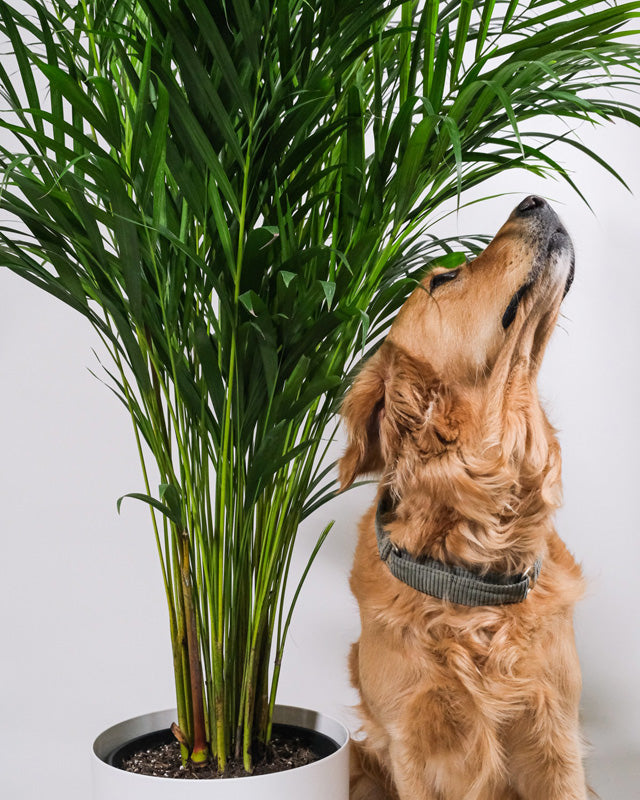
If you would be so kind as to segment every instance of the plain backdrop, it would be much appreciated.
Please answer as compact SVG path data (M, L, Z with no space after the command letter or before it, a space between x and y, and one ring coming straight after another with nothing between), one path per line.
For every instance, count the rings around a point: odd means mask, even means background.
M143 489L130 422L115 398L88 370L97 366L91 350L97 342L88 324L70 310L17 277L0 268L0 786L2 798L24 800L89 798L89 748L97 732L116 721L173 704L171 660L162 586L146 507L129 500L117 515L116 498ZM459 211L438 224L440 234L495 232L518 201L531 191L550 198L575 240L577 276L547 355L539 387L563 448L565 503L557 518L559 531L585 569L590 591L577 612L576 628L584 678L583 715L585 732L593 751L589 767L593 785L605 800L640 798L640 615L639 611L640 535L638 520L640 425L640 258L640 133L620 123L596 129L583 124L578 135L625 175L633 194L582 155L558 151L592 204L592 212L567 186L514 172L483 186L483 194L511 193ZM347 584L358 519L372 499L373 488L363 487L336 498L301 526L295 566L301 569L316 537L330 518L337 522L312 571L293 621L281 680L279 701L322 709L354 724L350 706L356 701L345 671L348 646L358 635L358 614Z

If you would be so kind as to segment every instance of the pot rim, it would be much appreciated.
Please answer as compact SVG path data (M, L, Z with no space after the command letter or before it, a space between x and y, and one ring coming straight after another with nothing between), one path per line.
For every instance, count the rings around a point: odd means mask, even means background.
M322 733L334 740L338 749L333 753L309 764L291 769L262 775L251 775L223 779L225 784L242 781L243 783L276 779L287 773L301 774L302 770L312 770L320 764L329 766L332 761L341 757L350 740L350 733L345 723L328 714L296 706L276 704L274 711L274 722L296 725ZM176 720L177 712L175 707L135 716L110 726L102 731L95 739L92 746L92 757L99 762L101 769L114 770L119 773L123 773L132 779L165 783L174 782L186 783L184 779L150 776L126 771L107 763L104 759L112 750L139 735L170 727L170 721ZM206 779L207 783L218 779Z

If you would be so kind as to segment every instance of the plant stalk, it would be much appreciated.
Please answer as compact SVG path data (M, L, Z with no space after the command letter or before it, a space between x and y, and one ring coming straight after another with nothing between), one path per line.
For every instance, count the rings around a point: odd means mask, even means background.
M193 601L190 574L189 539L187 531L181 531L182 550L181 555L181 576L186 628L193 715L193 741L190 761L199 768L205 764L209 756L209 749L206 737L206 727L204 707L204 693L202 669L199 653L199 647L196 618Z

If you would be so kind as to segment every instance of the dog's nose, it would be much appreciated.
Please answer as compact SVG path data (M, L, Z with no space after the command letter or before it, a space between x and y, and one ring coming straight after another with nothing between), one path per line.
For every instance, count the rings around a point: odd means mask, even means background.
M534 195L530 195L523 200L516 208L516 214L519 216L525 216L542 210L547 206L547 202L541 197Z

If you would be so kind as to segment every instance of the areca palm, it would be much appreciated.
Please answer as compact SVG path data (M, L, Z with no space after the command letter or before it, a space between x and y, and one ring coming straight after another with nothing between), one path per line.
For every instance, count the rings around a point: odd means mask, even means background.
M26 1L21 7L0 1L0 27L16 63L0 67L0 84L8 109L0 122L12 141L0 149L0 263L57 297L89 319L110 355L109 383L131 417L143 471L144 491L131 494L149 504L168 605L183 757L199 764L213 757L222 772L229 757L242 757L249 772L256 743L268 742L280 666L293 606L284 600L297 526L336 491L326 444L349 371L370 351L418 276L433 260L452 265L483 245L483 236L446 241L428 235L446 203L508 168L571 177L554 156L559 141L586 152L609 171L613 169L581 144L570 127L576 121L625 119L640 125L635 108L618 90L638 89L640 49L626 40L640 3L534 2L407 2L375 0L232 0L214 4L196 0L83 0L79 3ZM547 120L567 120L566 134L551 133Z

